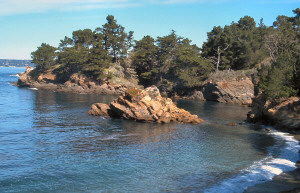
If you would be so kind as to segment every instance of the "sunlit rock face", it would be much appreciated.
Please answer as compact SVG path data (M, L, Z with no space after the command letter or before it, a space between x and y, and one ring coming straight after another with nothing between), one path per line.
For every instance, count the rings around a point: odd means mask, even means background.
M263 123L275 125L278 129L289 130L299 130L300 128L300 98L298 97L292 97L284 100L279 103L273 103L267 100L265 100L263 96L259 95L253 100L252 107L251 111L247 114L247 120L251 122L263 122Z
M33 67L27 67L24 73L21 73L18 81L16 86L24 87L28 87L41 89L46 90L54 90L60 92L84 93L93 94L105 94L120 95L125 93L128 88L133 88L138 86L136 81L132 79L128 80L119 78L115 78L111 80L107 80L100 83L90 79L90 78L82 74L76 73L72 74L67 81L63 82L56 80L56 74L52 70L48 70L34 78L32 73Z
M93 104L92 108L89 112L90 115L102 116L106 116L138 121L147 122L167 123L171 122L184 123L190 123L197 124L203 122L203 120L183 109L178 108L173 102L170 98L166 98L162 97L157 87L153 86L147 88L144 90L133 88L135 89L128 89L125 94L121 96L116 99L109 105L98 103Z
M191 93L190 96L185 97L185 98L197 100L208 101L215 101L223 103L230 103L250 106L255 95L255 84L252 82L256 82L252 78L247 76L243 73L239 72L220 72L217 74L215 74L208 78L203 84L200 90L197 90Z

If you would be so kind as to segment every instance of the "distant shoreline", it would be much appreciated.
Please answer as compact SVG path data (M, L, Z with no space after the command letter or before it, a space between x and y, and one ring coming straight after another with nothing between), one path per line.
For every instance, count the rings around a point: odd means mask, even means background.
M1 67L5 67L18 68L26 68L28 66L0 66Z

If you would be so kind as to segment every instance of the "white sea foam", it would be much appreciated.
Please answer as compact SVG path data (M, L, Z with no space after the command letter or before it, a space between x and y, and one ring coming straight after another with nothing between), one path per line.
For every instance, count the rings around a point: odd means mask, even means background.
M274 176L281 174L283 172L287 172L296 169L296 163L299 159L299 154L300 146L298 141L292 136L286 133L280 132L273 129L267 134L274 136L275 139L280 140L284 140L285 144L281 151L280 156L276 158L272 156L272 152L268 153L271 155L264 159L256 162L248 168L244 169L238 175L233 178L226 180L209 189L205 190L205 192L210 193L225 192L223 193L230 192L244 192L248 187L268 181L272 180Z
M16 75L8 75L11 76L20 77L19 74L14 74Z
M117 134L113 134L111 135L105 136L101 139L99 139L103 141L110 140L114 140L119 139L121 135Z
M30 88L28 89L34 90L38 90L38 88Z

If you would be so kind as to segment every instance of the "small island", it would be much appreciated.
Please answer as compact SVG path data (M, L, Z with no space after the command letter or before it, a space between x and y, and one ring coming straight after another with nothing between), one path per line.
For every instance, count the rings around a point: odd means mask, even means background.
M136 89L130 89L126 91L124 95L119 97L112 102L108 105L101 103L97 103L92 105L92 109L88 112L90 115L119 118L138 121L147 122L168 123L172 122L181 123L189 123L198 124L204 121L196 115L191 115L188 111L179 108L174 104L170 98L165 98L161 96L158 87L153 86L145 89L146 90Z

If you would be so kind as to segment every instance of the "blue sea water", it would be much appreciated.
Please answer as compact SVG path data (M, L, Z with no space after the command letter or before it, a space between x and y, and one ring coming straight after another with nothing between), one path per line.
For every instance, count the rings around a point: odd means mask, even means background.
M202 118L206 121L200 125L180 124L155 124L89 116L87 113L92 103L98 102L107 103L111 102L116 96L107 96L80 94L63 93L16 87L11 85L11 81L15 81L19 78L13 75L24 71L24 68L0 68L0 192L174 192L242 192L249 186L269 180L283 171L288 171L295 168L295 163L299 158L297 152L300 148L297 142L293 137L275 130L266 134L264 130L257 126L249 124L244 121L249 108L241 107L236 105L208 102L186 101L182 100L178 101L178 106L185 109ZM238 126L229 126L231 122L236 122Z

